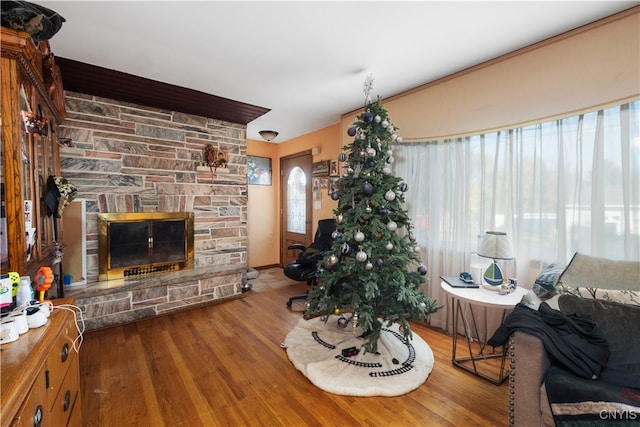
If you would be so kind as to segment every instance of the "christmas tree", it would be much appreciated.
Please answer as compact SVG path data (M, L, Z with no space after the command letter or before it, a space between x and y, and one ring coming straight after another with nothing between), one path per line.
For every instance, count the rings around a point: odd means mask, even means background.
M327 321L330 315L342 315L337 322L344 327L351 321L354 329L358 325L363 329L364 351L376 353L382 324L400 323L400 330L408 342L412 335L408 319L422 319L442 308L419 289L426 280L427 268L418 257L419 247L412 232L411 221L403 207L407 185L401 178L392 175L393 143L402 141L380 101L372 102L370 96L373 81L369 75L364 85L365 109L347 131L353 141L344 147L338 159L342 164L342 174L331 197L339 203L334 211L336 223L332 246L320 264L318 285L310 290L305 313L306 317L323 316Z

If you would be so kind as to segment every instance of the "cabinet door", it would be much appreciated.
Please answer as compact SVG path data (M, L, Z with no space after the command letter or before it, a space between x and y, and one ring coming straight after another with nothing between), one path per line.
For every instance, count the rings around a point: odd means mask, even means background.
M45 373L43 369L38 376L18 413L11 423L12 427L43 427L52 425L49 418L49 411L46 404L46 382Z

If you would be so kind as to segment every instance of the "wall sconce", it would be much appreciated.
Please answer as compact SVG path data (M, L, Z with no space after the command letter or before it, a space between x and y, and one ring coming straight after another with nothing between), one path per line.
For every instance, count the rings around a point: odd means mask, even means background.
M262 137L264 139L269 142L270 142L278 136L278 132L277 131L269 130L262 130L258 132Z

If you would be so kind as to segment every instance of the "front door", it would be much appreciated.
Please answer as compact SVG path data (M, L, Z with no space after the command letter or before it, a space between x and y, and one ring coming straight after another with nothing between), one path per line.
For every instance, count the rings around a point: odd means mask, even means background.
M281 239L281 252L280 261L283 266L296 259L300 251L296 250L287 250L288 246L294 243L300 243L307 246L312 242L312 195L311 186L312 154L308 151L281 158L280 162L281 178L281 228L282 232Z

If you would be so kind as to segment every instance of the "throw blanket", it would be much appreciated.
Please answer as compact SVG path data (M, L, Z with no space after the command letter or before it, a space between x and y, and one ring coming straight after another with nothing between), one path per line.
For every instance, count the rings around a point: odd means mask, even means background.
M487 343L492 346L501 346L505 344L512 333L517 330L539 337L543 343L551 361L559 364L569 371L583 378L596 379L604 367L609 355L609 345L595 322L588 315L568 314L553 309L544 301L537 311L519 303Z

